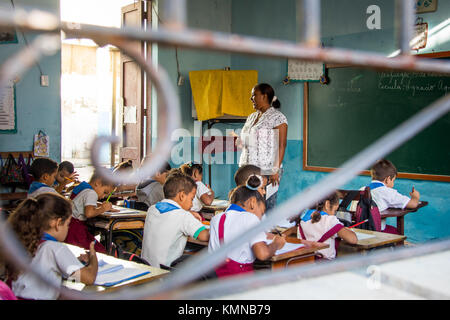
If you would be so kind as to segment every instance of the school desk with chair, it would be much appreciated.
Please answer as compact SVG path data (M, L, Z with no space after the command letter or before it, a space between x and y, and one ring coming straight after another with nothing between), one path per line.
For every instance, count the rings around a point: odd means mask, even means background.
M63 285L71 289L82 291L111 291L119 289L126 286L135 286L162 278L167 275L169 271L154 267L130 261L120 259L104 254L96 252L99 263L99 269L95 283L89 286L79 282L68 281L68 280L63 281ZM66 244L75 256L85 253L85 249L68 244Z
M368 252L374 249L379 249L389 247L402 246L407 237L403 235L397 235L383 232L379 232L354 228L352 230L356 233L358 240L357 244L352 244L348 243L344 240L341 241L339 247L338 251L338 255L344 255L354 253L366 254Z
M286 245L279 250L269 260L263 261L255 260L254 265L255 270L269 268L273 270L275 269L284 268L288 266L306 263L313 263L319 250L325 249L329 247L328 244L304 240L286 236ZM186 248L184 254L195 254L200 250L208 248L208 242L194 239L190 236L188 239L187 251ZM288 230L285 228L280 228L276 227L272 233L279 233L275 230ZM272 240L266 240L266 243L270 243ZM202 223L206 224L209 222L204 222Z
M117 206L118 205L113 205L113 209L120 210L117 212L105 212L101 214L94 218L88 219L87 224L95 229L94 230L98 231L104 235L106 245L105 245L107 252L111 252L112 246L113 236L113 232L117 230L129 230L144 229L145 219L148 213L145 211Z
M200 213L206 220L210 220L216 215L226 210L230 204L229 200L214 199L212 203L209 205L204 205L201 210Z

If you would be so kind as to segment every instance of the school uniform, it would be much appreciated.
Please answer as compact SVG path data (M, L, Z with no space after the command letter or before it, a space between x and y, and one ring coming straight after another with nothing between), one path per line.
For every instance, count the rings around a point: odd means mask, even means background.
M93 240L95 243L95 249L97 252L106 253L105 247L95 239L94 235L90 233L86 225L85 206L92 206L97 207L98 195L93 189L91 185L86 182L82 182L72 190L70 198L72 201L72 218L69 227L69 231L65 241L67 243L75 245L89 250L90 244Z
M247 230L251 229L260 223L260 219L255 215L246 211L241 207L235 204L231 204L226 211L219 214L213 217L210 222L210 237L208 251L212 252L219 249L225 243L230 242ZM259 242L264 242L267 238L265 233L261 232L250 241L244 243L237 248L229 252L225 263L216 269L216 276L221 277L236 274L249 272L253 272L253 264L255 257L252 248L253 245Z
M189 212L185 210L175 201L169 199L165 199L149 208L147 214L144 226L142 249L141 257L148 261L153 266L158 267L162 265L170 267L173 261L182 256L185 247L189 236L197 239L199 233L207 228Z
M201 181L198 181L196 182L197 188L196 194L193 200L193 204L191 210L197 212L198 212L202 209L203 205L202 201L200 199L202 195L207 194L212 194L209 192L211 192L209 188Z
M85 266L82 264L66 245L58 241L53 237L44 233L43 241L39 246L32 260L31 267L40 270L48 279L51 283L57 286L61 286L63 277L70 279L71 275ZM25 299L54 300L58 298L60 293L59 290L48 286L42 283L34 274L28 272L20 274L17 280L12 282L12 290L16 296Z
M407 196L402 195L396 190L392 188L388 187L382 182L374 180L369 185L371 192L372 200L376 203L379 210L381 212L389 208L399 208L404 209L408 203L411 199ZM392 226L386 225L386 219L381 219L381 231L386 232L393 233L397 233L396 228Z
M41 194L50 192L51 193L57 193L57 191L53 188L43 183L37 181L33 181L30 186L27 197L32 198L36 197Z
M144 203L149 207L164 199L163 185L155 180L149 180L139 184L136 188L136 194L138 201Z
M336 216L327 214L326 212L320 211L321 219L317 222L313 223L311 219L312 215L317 210L307 210L300 220L299 228L297 228L297 238L317 242L321 242L329 244L329 248L323 249L318 251L325 258L330 260L336 258L338 242L336 238L338 237L337 233L345 226L338 220Z

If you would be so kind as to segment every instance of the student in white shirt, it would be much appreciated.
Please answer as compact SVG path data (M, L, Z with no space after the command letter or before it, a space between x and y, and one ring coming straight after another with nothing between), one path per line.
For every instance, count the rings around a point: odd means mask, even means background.
M95 251L107 254L106 249L101 243L96 241L94 235L88 230L87 220L95 217L105 212L109 211L114 212L119 210L112 208L111 202L106 201L98 205L98 200L107 197L113 190L114 185L111 181L104 178L96 171L95 171L88 182L83 181L73 189L70 198L73 204L73 218L70 223L69 232L66 238L65 242L74 245L87 249L89 249L90 244L93 240L95 243Z
M260 223L265 211L265 200L257 190L263 182L260 176L253 175L248 178L247 184L236 187L232 192L230 198L231 204L226 211L215 216L211 219L210 226L210 239L208 249L210 253L217 250L224 244L230 242L247 230L253 228ZM260 260L266 260L273 256L277 250L283 247L285 243L285 238L280 236L274 236L272 241L269 245L265 242L267 238L266 233L262 232L250 241L244 243L239 247L229 252L225 263L215 269L217 277L222 277L251 272L253 271L253 263L256 258Z
M192 201L196 192L196 183L191 177L181 174L173 174L168 177L163 187L165 199L150 207L148 211L144 226L142 249L141 256L153 266L166 268L173 267L178 263L182 261L183 252L189 236L202 241L209 241L209 230L189 211L192 206Z
M325 259L331 260L335 258L337 254L338 238L344 239L349 243L354 244L358 241L355 232L348 228L345 228L335 215L339 204L339 195L335 192L317 203L314 209L307 210L301 218L298 227L297 234L297 238L311 241L328 243L330 247L319 251Z
M409 193L410 197L401 194L393 188L395 180L397 176L397 170L394 164L388 160L383 159L376 162L371 169L372 180L370 186L371 194L373 201L377 204L379 212L381 212L389 208L413 209L418 206L420 198L420 193L413 187L411 192ZM386 219L382 219L381 224L381 231L391 233L398 233L395 227L386 225Z
M204 184L202 181L203 176L202 171L202 166L203 165L191 162L187 162L189 163L183 164L180 168L181 172L191 177L196 182L197 188L196 194L193 201L193 205L191 210L195 212L199 212L204 205L210 205L213 201L215 196L214 191Z
M63 278L72 278L89 285L94 283L97 274L98 266L94 244L91 243L89 254L77 258L62 241L66 238L71 217L71 205L70 201L55 193L45 193L36 197L24 200L9 218L8 222L32 258L31 266L47 276L52 283L59 287ZM53 300L59 297L59 290L44 284L32 273L27 272L23 273L8 266L8 277L12 282L12 290L17 297L28 299L38 299ZM83 260L87 265L83 265L79 259Z
M32 162L30 170L35 180L32 182L28 191L28 197L35 197L40 194L49 192L58 193L53 187L57 173L58 165L54 160L47 158L37 158Z

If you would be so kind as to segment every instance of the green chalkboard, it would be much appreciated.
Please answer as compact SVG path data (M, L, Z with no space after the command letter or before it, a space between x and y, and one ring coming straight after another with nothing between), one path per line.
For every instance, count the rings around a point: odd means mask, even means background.
M337 168L354 155L404 121L439 98L450 93L450 77L436 74L369 70L355 67L328 68L329 84L310 83L307 87L305 106L305 127L304 134L305 152L304 169L327 171L326 168ZM386 157L396 165L399 172L406 173L398 176L424 179L450 181L450 112Z

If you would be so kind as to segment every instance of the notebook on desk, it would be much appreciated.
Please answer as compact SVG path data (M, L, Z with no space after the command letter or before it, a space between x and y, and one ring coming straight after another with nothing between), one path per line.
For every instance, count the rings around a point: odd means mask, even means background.
M110 264L100 260L98 264L99 267L96 279L94 283L96 285L104 286L108 287L145 275L150 273L150 271L134 268L127 268L120 264Z
M292 251L293 251L306 246L304 244L296 243L292 243L286 242L284 246L280 249L275 252L275 255L279 255ZM265 240L266 244L269 245L271 244L273 240Z
M104 215L111 216L117 215L130 214L130 213L135 214L140 213L141 212L135 209L128 208L116 206L113 206L113 209L120 210L117 212L108 211L103 213Z

